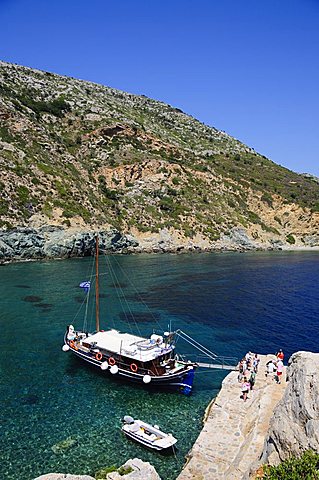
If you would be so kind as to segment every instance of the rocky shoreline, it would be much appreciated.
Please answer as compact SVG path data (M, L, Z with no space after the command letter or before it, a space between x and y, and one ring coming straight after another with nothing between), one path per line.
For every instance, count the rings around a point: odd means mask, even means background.
M309 448L319 452L319 411L317 399L319 392L319 354L308 352L298 352L292 355L284 372L281 384L277 384L272 377L265 377L266 364L274 355L262 355L254 389L249 395L249 399L245 404L240 398L240 389L236 372L232 372L225 377L220 392L207 408L202 431L189 453L187 463L176 480L193 480L198 478L214 480L254 480L262 477L262 464L276 465L292 456L299 456Z
M98 232L100 249L112 253L174 253L244 251L281 250L319 250L317 239L309 239L308 245L290 245L282 243L257 243L250 238L246 230L242 228L233 228L229 235L224 237L216 242L211 243L199 238L190 239L180 238L173 233L165 229L153 235L124 234L115 229L101 229L91 230L72 228L65 229L63 226L45 225L38 228L22 227L9 230L0 230L0 264L12 262L45 259L57 259L90 256L94 251L95 237Z
M120 234L117 230L101 231L88 231L68 229L58 226L43 226L38 229L32 228L19 228L7 231L0 231L0 263L6 263L16 261L36 260L45 259L78 257L91 256L95 248L95 237L98 232L99 235L99 245L101 250L120 253L126 251L130 247L132 248L139 245L133 237Z

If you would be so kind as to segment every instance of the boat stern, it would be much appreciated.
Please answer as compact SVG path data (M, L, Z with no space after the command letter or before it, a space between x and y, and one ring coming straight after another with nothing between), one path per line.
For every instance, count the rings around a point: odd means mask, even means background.
M185 395L190 395L192 391L195 373L195 372L194 368L190 368L187 373L183 380L183 382L180 387L180 392Z

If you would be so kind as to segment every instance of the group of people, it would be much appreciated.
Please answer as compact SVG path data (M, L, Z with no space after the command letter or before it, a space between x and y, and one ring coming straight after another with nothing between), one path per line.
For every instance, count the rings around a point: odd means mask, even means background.
M252 391L254 387L256 379L256 375L257 373L260 360L257 354L253 354L249 351L245 356L239 363L239 369L238 380L241 384L242 397L245 402L247 400L249 391Z
M248 398L248 393L254 389L255 382L260 360L257 354L253 354L249 351L245 356L239 363L239 369L238 380L241 384L241 397L245 403ZM283 367L284 353L280 348L276 355L276 360L270 360L266 365L266 376L273 375L277 383L281 384L281 378L283 371Z

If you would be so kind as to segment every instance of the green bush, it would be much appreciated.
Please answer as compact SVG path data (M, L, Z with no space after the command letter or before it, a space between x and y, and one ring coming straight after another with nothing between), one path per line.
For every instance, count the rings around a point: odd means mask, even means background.
M247 212L248 216L248 220L252 223L256 224L260 224L261 222L261 220L259 216L254 212L248 210Z
M132 472L133 468L130 466L122 466L118 468L116 466L112 465L113 466L103 468L96 472L95 477L96 480L104 480L106 479L108 474L116 471L122 476L126 475Z
M23 204L27 202L29 198L29 191L27 187L25 186L18 186L16 190L19 200L20 203Z
M273 205L273 201L272 196L268 193L264 193L261 198L261 202L262 201L268 205L268 206L272 207Z
M117 470L120 475L123 476L128 474L132 472L133 470L134 469L130 466L122 466Z
M174 185L178 185L180 183L180 179L178 177L174 177L172 178L172 182Z
M51 204L47 201L43 206L42 209L42 213L48 217L51 218L53 212L53 208Z
M311 208L312 212L319 212L319 202L318 202L314 204Z
M159 203L159 208L163 211L169 212L173 211L174 207L174 205L171 199L172 198L165 196L167 197L162 198Z
M107 478L107 474L113 472L117 470L117 467L113 465L112 466L103 468L96 472L95 477L96 480L104 480Z
M15 139L15 137L11 134L6 126L0 126L0 138L1 140L9 143L14 141Z
M2 215L7 214L7 213L9 209L9 203L8 201L4 199L0 199L0 214Z
M319 480L319 454L312 451L313 450L308 450L299 458L294 457L283 462L277 466L264 466L264 480Z
M295 239L293 235L292 234L288 234L290 235L287 235L286 240L289 244L295 244Z
M100 175L98 179L99 181L99 188L102 194L108 199L113 201L118 199L118 192L115 190L109 189L107 186L105 178L101 175Z
M56 99L47 102L43 101L36 101L31 97L29 91L20 96L19 99L21 103L32 110L38 115L41 113L49 113L53 115L58 117L62 117L66 111L70 111L70 106L65 100L63 96L57 97Z
M38 164L37 162L37 167L44 173L48 175L56 176L56 170L50 165L44 164L46 163L39 162Z

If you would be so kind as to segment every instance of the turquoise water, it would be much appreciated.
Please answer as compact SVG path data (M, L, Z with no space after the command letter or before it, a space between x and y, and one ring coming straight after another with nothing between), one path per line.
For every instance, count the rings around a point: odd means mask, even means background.
M89 278L93 260L86 258L72 260L15 264L1 267L0 355L1 377L0 391L1 397L0 453L2 477L9 480L29 480L47 472L62 472L93 475L100 467L123 463L128 459L136 456L153 464L163 479L173 480L183 466L185 456L200 431L202 415L208 402L217 393L224 376L223 372L199 372L195 378L194 394L189 398L177 393L150 392L141 388L116 382L61 351L65 326L70 323L81 329L83 321L80 309L83 295L77 284ZM264 354L283 348L287 356L299 349L318 351L319 253L278 253L114 256L108 258L119 282L118 288L113 288L109 274L101 277L101 312L102 328L116 327L122 330L149 335L154 328L166 330L171 320L174 328L180 328L219 354L240 356L250 349ZM179 439L177 456L164 457L129 441L120 432L121 419L126 413L160 425L164 431L170 431ZM74 440L73 447L60 453L54 453L51 447L69 437ZM190 353L189 345L178 342L178 351ZM132 322L130 311L135 313L138 323Z

